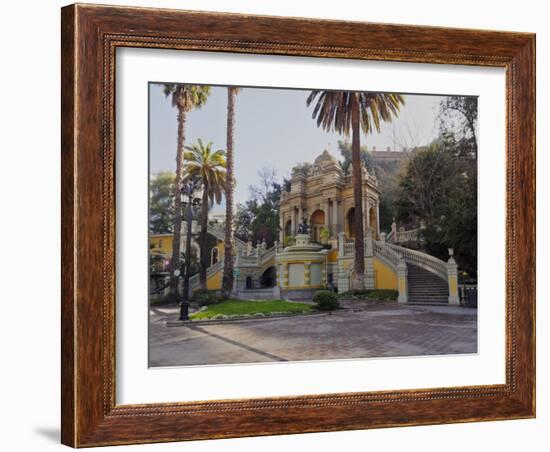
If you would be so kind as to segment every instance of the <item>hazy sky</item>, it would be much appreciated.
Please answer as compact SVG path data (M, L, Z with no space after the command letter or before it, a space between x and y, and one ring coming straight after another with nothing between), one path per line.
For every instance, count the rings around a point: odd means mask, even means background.
M235 141L234 145L236 186L235 199L237 203L248 199L249 191L248 187L258 182L257 170L266 166L276 169L279 180L290 174L290 170L296 163L306 161L312 162L325 148L339 159L337 144L343 137L335 133L328 133L317 127L316 123L312 118L312 107L306 107L306 99L309 91L301 90L256 88L243 88L236 97ZM405 95L405 103L397 119L392 123L382 125L381 132L361 136L361 144L383 150L388 147L399 150L404 146L410 147L429 143L438 133L438 107L442 97L426 95ZM171 106L170 98L165 98L160 84L149 84L150 106L150 174L165 170L175 171L177 127L177 110ZM187 117L186 144L195 143L199 137L206 143L211 141L215 149L225 149L226 139L226 123L227 89L222 87L212 87L211 93L205 106L190 112ZM215 206L213 211L221 211L223 206Z

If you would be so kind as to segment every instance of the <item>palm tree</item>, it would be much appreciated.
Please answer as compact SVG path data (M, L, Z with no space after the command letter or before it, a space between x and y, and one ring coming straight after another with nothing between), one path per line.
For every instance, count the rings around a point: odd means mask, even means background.
M195 177L199 177L201 182L202 194L201 214L200 221L201 225L200 242L200 261L199 278L201 290L206 290L207 286L207 270L209 262L207 250L207 238L208 216L209 208L215 201L218 205L221 201L226 178L226 153L222 150L212 151L212 143L204 144L200 138L197 143L186 147L184 167L185 175L183 181L185 182Z
M205 86L178 84L164 84L164 93L166 97L171 96L172 106L177 108L178 114L177 119L178 123L176 157L176 175L174 185L174 227L173 232L172 255L170 266L171 276L170 295L175 300L177 299L178 285L178 277L173 273L180 268L180 259L181 251L180 247L182 216L182 204L180 191L182 187L183 175L183 165L185 142L185 130L187 113L193 109L202 107L210 94L210 86Z
M233 215L234 173L234 160L233 149L235 118L235 101L239 88L235 87L228 87L227 92L228 96L227 107L227 121L226 158L227 162L226 173L225 195L226 203L225 238L224 257L224 267L222 283L222 294L224 298L228 298L233 290L234 279L233 262L233 226L234 222Z
M360 147L360 134L361 130L366 134L371 133L374 127L379 133L381 121L388 122L399 113L400 105L404 104L404 96L397 94L342 91L332 91L312 90L306 101L308 107L315 102L312 117L317 120L317 125L327 131L332 131L349 136L351 128L352 134L352 171L354 198L354 221L355 253L354 268L357 288L364 289L364 247L362 193L362 177Z

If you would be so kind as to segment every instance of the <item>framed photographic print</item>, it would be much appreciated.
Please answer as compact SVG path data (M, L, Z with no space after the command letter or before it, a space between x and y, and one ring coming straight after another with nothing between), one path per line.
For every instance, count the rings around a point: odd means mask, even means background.
M535 417L535 38L533 34L75 4L62 8L62 443L79 447Z

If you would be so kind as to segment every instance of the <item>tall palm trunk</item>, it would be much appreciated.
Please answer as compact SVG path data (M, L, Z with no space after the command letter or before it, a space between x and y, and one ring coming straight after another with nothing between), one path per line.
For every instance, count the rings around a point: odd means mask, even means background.
M226 158L226 183L225 187L226 207L224 258L224 267L222 285L222 294L224 298L228 298L233 290L234 279L233 258L233 205L234 177L233 170L234 164L233 147L235 116L235 107L236 89L232 87L228 87L227 118Z
M176 174L173 191L174 199L174 224L172 248L172 257L170 267L171 272L170 297L176 302L178 298L178 287L179 277L174 275L174 271L180 268L180 252L182 213L181 191L183 176L183 167L185 139L186 112L182 105L178 109L177 153L176 158Z
M362 196L362 174L360 150L360 135L359 106L357 93L353 93L351 105L352 109L352 158L353 172L352 177L353 181L354 203L354 221L355 253L354 266L355 276L356 289L364 289L364 242L363 219Z
M209 257L207 251L208 239L207 234L208 220L209 200L208 193L209 187L207 181L203 179L203 184L202 189L203 189L201 209L201 223L200 246L200 259L199 278L200 290L207 290L207 269L209 265Z

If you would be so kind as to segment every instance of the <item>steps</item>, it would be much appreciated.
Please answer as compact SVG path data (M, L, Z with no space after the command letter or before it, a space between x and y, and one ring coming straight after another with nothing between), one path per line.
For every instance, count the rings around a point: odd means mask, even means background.
M407 280L408 284L408 304L433 304L435 305L448 304L448 283L433 273L423 268L409 263Z

